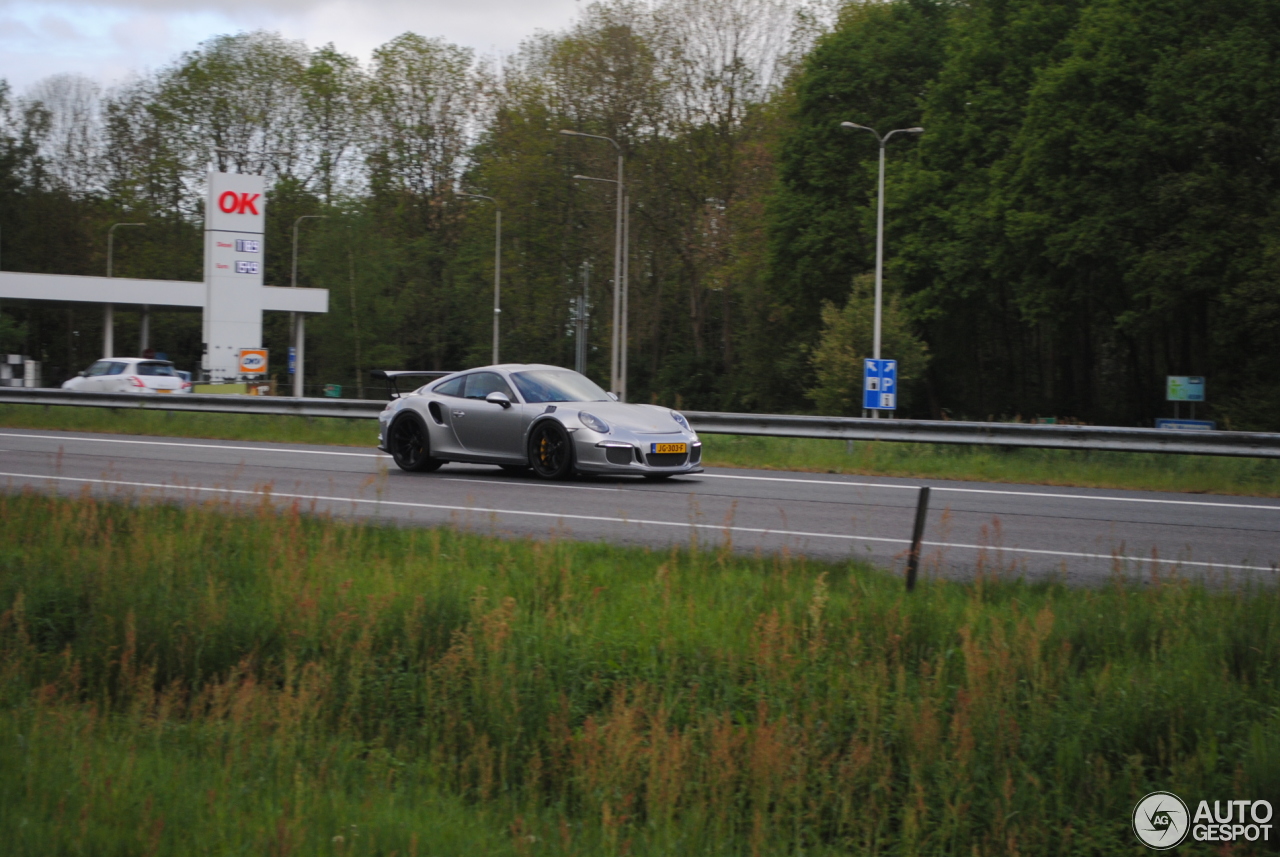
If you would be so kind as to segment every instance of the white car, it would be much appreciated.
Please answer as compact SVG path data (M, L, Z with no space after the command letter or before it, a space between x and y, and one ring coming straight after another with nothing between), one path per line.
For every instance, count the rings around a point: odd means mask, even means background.
M120 357L103 359L92 364L89 368L63 383L63 389L87 392L113 392L155 394L167 394L190 393L193 385L180 377L171 362L153 359Z
M578 372L546 364L503 364L454 373L402 395L394 388L398 379L443 373L376 370L372 375L387 380L395 396L380 416L379 447L390 453L401 470L431 471L450 461L493 464L514 472L530 469L546 479L566 478L574 473L633 474L654 480L700 472L702 444L684 416L668 408L642 404L624 404Z

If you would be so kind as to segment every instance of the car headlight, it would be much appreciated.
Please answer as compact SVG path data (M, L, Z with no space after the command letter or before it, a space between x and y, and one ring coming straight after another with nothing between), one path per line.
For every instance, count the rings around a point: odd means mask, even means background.
M604 434L609 433L610 429L605 422L591 414L586 412L580 412L578 416L580 421L588 428L598 433Z
M674 421L675 421L686 430L691 430L688 422L683 415L675 411L670 411L671 415Z

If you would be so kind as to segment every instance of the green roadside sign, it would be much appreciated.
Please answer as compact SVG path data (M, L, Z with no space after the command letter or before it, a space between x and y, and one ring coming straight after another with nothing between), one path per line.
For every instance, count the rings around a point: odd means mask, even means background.
M1205 402L1205 378L1201 376L1167 376L1167 390L1166 397L1167 401L1180 402L1184 401L1191 402Z

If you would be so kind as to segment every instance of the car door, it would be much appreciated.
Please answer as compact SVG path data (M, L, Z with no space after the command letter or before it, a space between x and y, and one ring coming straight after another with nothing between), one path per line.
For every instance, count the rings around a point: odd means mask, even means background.
M126 371L129 367L125 362L113 361L103 375L98 378L100 386L96 389L108 392L132 392L132 386L127 380Z
M464 403L452 411L452 423L457 437L468 452L510 459L524 459L522 407L506 382L499 373L481 371L467 374L464 395ZM502 392L512 404L506 407L486 401L486 397L493 392Z
M120 391L121 376L125 369L125 363L118 361L99 361L88 369L90 374L85 378L85 382L79 389L95 392L116 392Z
M111 361L99 360L94 363L85 371L84 375L75 386L74 389L89 392L102 392L105 388L103 384L106 374L111 367Z
M455 413L464 413L465 400L463 396L466 382L465 375L436 384L430 391L431 401L427 408L428 413L424 417L428 422L433 453L447 458L449 454L465 451L456 434L456 422Z

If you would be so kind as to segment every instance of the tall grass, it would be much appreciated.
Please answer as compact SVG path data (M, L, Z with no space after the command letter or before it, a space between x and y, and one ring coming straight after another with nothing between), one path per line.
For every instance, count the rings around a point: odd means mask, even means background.
M1191 799L1280 797L1280 595L1275 588L1206 588L1173 578L1083 591L979 576L971 585L928 580L908 597L897 578L862 566L684 550L658 552L578 543L499 540L455 532L343 524L267 508L173 507L25 496L0 497L0 821L9 853L752 854L1133 854L1127 818L1139 796L1161 787Z
M704 462L709 466L1077 486L1201 493L1280 496L1280 461L1202 456L964 446L935 444L855 443L851 450L843 440L705 435ZM19 405L0 405L0 426L6 427L335 445L374 446L377 430L370 420L193 413Z

